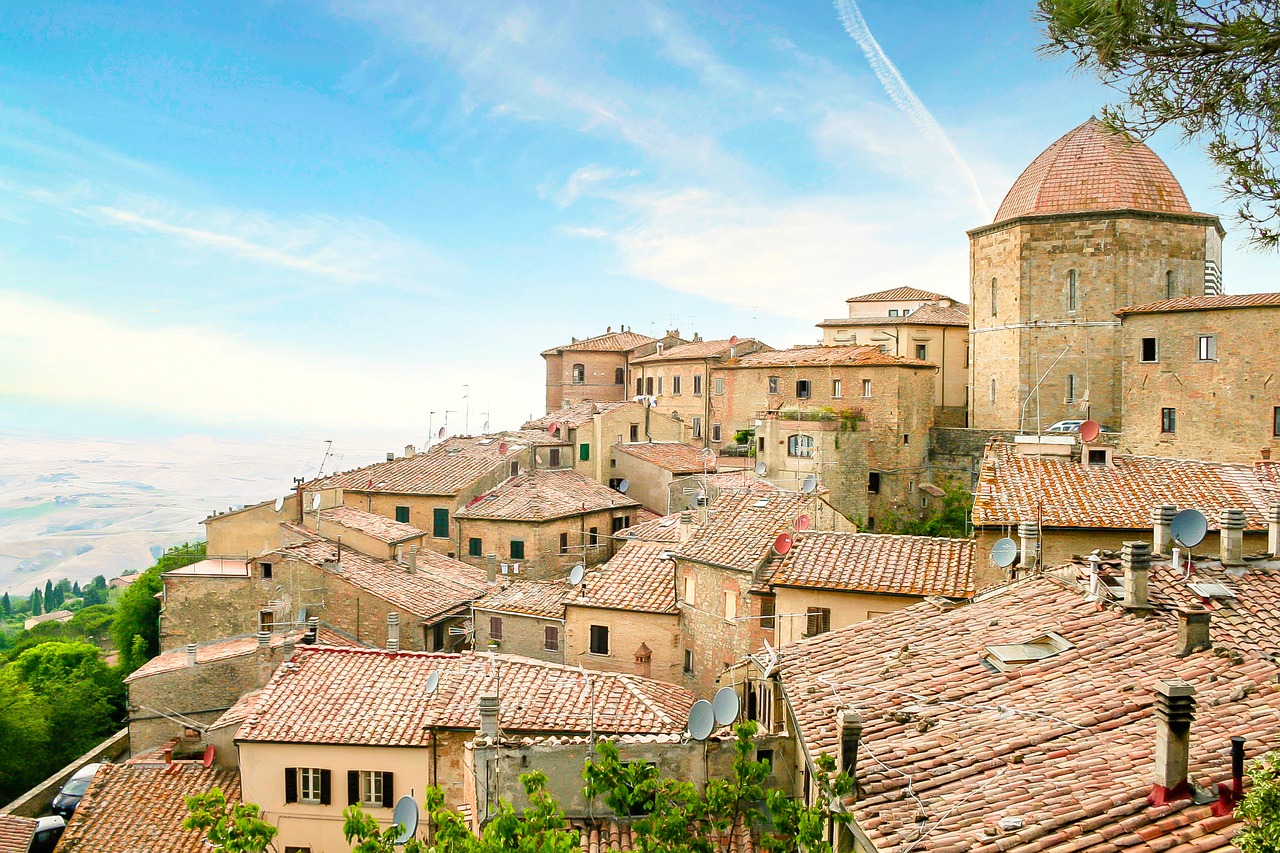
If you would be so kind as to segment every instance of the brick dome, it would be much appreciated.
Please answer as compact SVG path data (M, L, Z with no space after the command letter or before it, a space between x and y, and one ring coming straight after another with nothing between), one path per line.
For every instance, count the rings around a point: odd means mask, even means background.
M1193 212L1179 183L1163 161L1147 146L1125 135L1109 133L1098 119L1091 118L1055 142L1034 160L1016 181L1001 204L994 221L998 222L1022 216L1128 209L1189 215Z

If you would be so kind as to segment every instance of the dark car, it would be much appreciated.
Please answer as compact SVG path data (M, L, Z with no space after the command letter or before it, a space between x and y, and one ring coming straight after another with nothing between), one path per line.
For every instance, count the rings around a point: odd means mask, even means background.
M71 817L97 771L102 766L99 762L86 765L75 772L52 801L51 808L53 813L67 819Z

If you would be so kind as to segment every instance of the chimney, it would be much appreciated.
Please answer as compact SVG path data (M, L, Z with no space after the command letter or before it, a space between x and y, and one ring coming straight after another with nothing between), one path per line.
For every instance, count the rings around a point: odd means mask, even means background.
M1020 540L1020 550L1021 560L1019 566L1019 571L1030 571L1037 568L1038 554L1038 526L1035 521L1021 522L1018 526L1018 533Z
M1220 560L1225 565L1239 565L1243 563L1242 555L1243 549L1243 531L1246 524L1246 518L1243 510L1235 508L1226 508L1221 511L1219 519L1221 541L1220 546Z
M386 454L386 461L389 462L395 460L395 455L393 451L388 451Z
M1174 656L1181 658L1212 648L1210 636L1211 613L1201 605L1196 604L1191 607L1178 609L1178 646Z
M479 699L480 734L489 738L496 738L498 730L499 700L496 695L481 695Z
M260 630L258 633L258 648L263 649L269 647L271 632L268 630Z
M1155 751L1154 786L1147 800L1153 805L1161 805L1188 796L1188 768L1190 725L1194 717L1195 691L1193 685L1180 679L1166 679L1157 681L1155 707L1157 726Z
M689 511L685 511L680 514L679 524L678 539L681 544L687 543L691 539L693 531L693 513Z
M282 647L282 660L286 661L291 659L294 655L295 651L295 641L290 637L286 637L283 642Z
M647 644L642 642L641 646L635 651L635 674L645 678L649 678L651 674L651 665L652 653Z
M196 665L197 645L196 643L189 643L186 648L187 654L187 666L191 667Z
M310 644L316 644L318 641L319 618L313 616L308 619L308 629L307 627L308 637L307 642Z
M1167 555L1171 553L1172 537L1172 521L1177 511L1175 506L1165 504L1153 506L1151 516L1151 520L1153 532L1152 555Z
M1268 509L1268 551L1273 556L1280 554L1280 504L1271 504Z
M409 574L413 574L417 572L418 549L418 545L410 545L408 553L408 562L406 572Z
M863 729L863 721L859 712L851 708L840 708L837 712L837 721L840 734L840 749L838 770L847 774L852 778L856 778L855 774L857 761L857 754Z
M416 448L411 444L405 446L404 453L405 458L412 457L416 454Z
M1150 545L1144 541L1129 541L1122 544L1121 561L1124 577L1124 606L1129 609L1149 609L1148 586L1148 578L1151 562Z
M398 612L390 612L387 616L387 650L394 652L399 651L400 616Z
M486 556L486 566L487 578L490 583L496 582L497 572L497 555L492 553Z

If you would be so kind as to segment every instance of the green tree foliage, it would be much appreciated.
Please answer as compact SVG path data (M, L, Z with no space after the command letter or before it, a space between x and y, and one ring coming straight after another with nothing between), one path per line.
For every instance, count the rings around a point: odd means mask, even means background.
M103 604L82 607L67 623L79 636L87 638L105 638L110 634L114 618L114 608Z
M164 572L184 566L203 558L206 544L202 542L194 545L186 544L168 550L154 565L143 572L122 594L117 605L112 635L120 656L120 665L125 674L132 672L147 660L159 653L159 602L156 596L163 588L161 576Z
M73 583L71 592L74 597L78 598L82 597L82 591L78 581Z
M208 793L185 798L189 813L182 823L183 829L204 831L211 849L217 853L261 853L269 849L274 850L273 840L278 831L276 827L262 819L259 806L251 804L239 803L229 806L222 791L215 786Z
M1280 752L1272 752L1250 763L1248 772L1251 786L1236 809L1235 816L1244 822L1244 827L1234 836L1233 843L1241 853L1277 853L1280 849Z
M90 583L83 591L83 603L86 607L96 605L108 604L108 589L106 580L102 574L94 577Z
M969 536L973 497L966 489L954 482L947 486L941 499L932 501L932 513L923 519L904 519L895 513L889 513L879 528L880 532L941 537L964 538Z
M1236 0L1039 0L1037 19L1046 26L1046 53L1067 55L1121 93L1121 100L1103 110L1104 122L1144 139L1165 126L1177 127L1185 139L1202 142L1224 175L1223 188L1239 203L1238 215L1252 229L1254 242L1272 249L1280 243L1280 24L1275 3Z
M9 593L5 592L0 600L0 610L2 610L5 617L7 618L13 616L13 610L10 598Z
M23 683L6 667L0 667L0 802L8 802L20 795L45 776L40 759L48 750L51 730L45 711L45 701Z
M30 597L30 611L33 616L38 616L43 614L43 596L39 589L34 589Z

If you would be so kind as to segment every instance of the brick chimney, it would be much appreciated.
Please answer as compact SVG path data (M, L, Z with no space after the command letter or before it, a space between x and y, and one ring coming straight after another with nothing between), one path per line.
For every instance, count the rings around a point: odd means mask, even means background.
M1268 509L1268 552L1274 556L1280 554L1280 504L1271 504Z
M407 571L408 574L413 574L417 572L418 550L418 545L410 545L409 547Z
M1151 562L1150 545L1144 541L1127 541L1122 544L1121 561L1124 578L1124 606L1128 609L1146 610L1150 608L1148 593L1148 578Z
M390 612L387 616L387 649L394 652L399 650L400 620L400 616L398 612Z
M1178 610L1178 645L1175 656L1180 658L1212 648L1210 636L1211 613L1201 605L1196 604L1191 607Z
M196 643L190 643L186 645L187 659L187 666L191 667L196 665L197 645Z
M691 539L694 527L693 522L694 514L690 511L685 511L680 514L678 537L681 544L687 543Z
M1033 571L1037 566L1039 530L1035 521L1026 521L1018 524L1018 533L1020 540L1020 551L1021 559L1019 565L1019 571Z
M1157 725L1155 752L1154 784L1147 800L1153 805L1160 805L1189 796L1188 773L1190 726L1194 717L1195 693L1193 685L1180 679L1167 679L1156 682L1155 714Z
M491 553L486 556L486 568L487 578L490 583L495 583L497 576L497 555Z
M1172 546L1172 521L1177 511L1176 506L1164 504L1153 506L1151 516L1153 539L1151 551L1152 555L1170 555Z
M1243 509L1233 508L1226 508L1221 511L1219 519L1220 533L1220 560L1225 565L1239 565L1243 563L1243 531L1246 524L1246 517Z
M642 677L649 678L651 674L651 667L652 653L646 643L642 643L635 653L635 674Z
M837 712L837 722L840 735L840 748L839 761L837 769L848 774L852 778L856 778L857 755L863 730L863 719L857 710L850 708L840 708Z
M490 738L496 738L498 730L499 700L496 695L481 695L479 699L479 718L480 722L479 733Z

